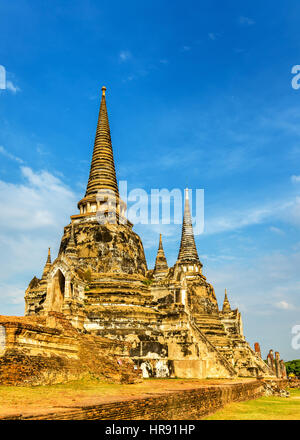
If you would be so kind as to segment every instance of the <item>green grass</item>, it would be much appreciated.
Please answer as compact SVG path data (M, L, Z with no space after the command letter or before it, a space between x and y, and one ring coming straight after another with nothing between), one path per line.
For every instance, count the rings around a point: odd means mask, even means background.
M96 404L98 402L103 403L114 400L130 399L171 390L187 389L199 385L222 383L222 380L193 380L176 378L172 379L147 379L140 383L126 385L107 383L91 378L87 378L64 384L30 387L20 386L0 386L0 415L21 414L37 414L50 412L56 408ZM292 389L290 398L276 397L264 397L254 400L229 404L224 408L207 417L205 420L300 420L300 389Z
M289 398L279 397L263 397L253 400L242 402L228 404L224 408L205 418L205 420L300 420L300 389L291 389Z
M4 399L8 400L22 398L24 400L32 401L40 399L54 398L64 396L72 396L78 394L93 395L99 393L103 395L108 394L120 393L125 388L120 384L106 383L98 380L89 378L87 379L83 379L62 384L44 385L36 386L32 387L28 386L8 386L0 385L0 405Z
M189 388L196 386L201 386L207 383L214 383L217 381L212 381L189 379L147 379L139 383L131 384L112 384L88 377L83 379L63 384L36 386L8 386L0 385L0 416L4 414L12 414L43 410L43 412L52 410L53 408L86 405L91 405L121 399L119 400L129 399L156 394L165 391Z

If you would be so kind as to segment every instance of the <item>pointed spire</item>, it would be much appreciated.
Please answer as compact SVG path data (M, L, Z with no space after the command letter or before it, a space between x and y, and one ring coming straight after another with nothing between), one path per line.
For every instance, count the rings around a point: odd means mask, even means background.
M114 192L117 197L119 194L116 176L111 139L109 123L106 104L106 96L105 98L106 87L102 87L102 96L97 126L92 159L89 178L85 197L93 194L97 194L98 190L103 189L108 189Z
M65 252L66 255L71 256L71 257L76 255L77 251L76 246L74 234L74 226L72 223L71 227L70 236Z
M42 276L42 279L45 279L48 273L51 266L51 257L50 246L48 249L48 253L46 262L44 268Z
M168 271L168 266L167 262L163 248L162 241L162 234L160 234L158 251L157 254L154 271L154 275L158 275L157 274L162 272L164 273Z
M227 289L225 289L225 294L222 310L222 312L229 312L231 311L231 307L227 296Z
M185 189L185 203L183 220L181 240L180 248L178 256L178 262L191 262L200 263L201 267L203 267L199 260L197 249L195 243L190 210L189 203L188 189Z
M160 234L159 240L159 244L158 251L162 251L161 250L163 251L162 238L162 234Z
M51 264L51 255L50 246L48 249L48 255L47 259L46 264L48 263Z

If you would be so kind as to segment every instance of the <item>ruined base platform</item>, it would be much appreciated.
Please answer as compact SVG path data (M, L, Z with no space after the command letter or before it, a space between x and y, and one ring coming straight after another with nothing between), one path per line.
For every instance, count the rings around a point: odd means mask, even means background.
M59 384L90 377L115 383L132 383L140 380L141 372L135 369L133 361L129 358L129 348L128 344L81 332L74 328L64 315L51 311L47 316L39 317L30 317L0 316L0 385L31 386Z
M71 389L72 385L62 385L61 388L43 387L47 392L40 396L37 387L30 396L28 388L23 388L27 394L21 399L17 399L13 407L9 398L9 390L2 391L0 386L0 394L2 394L2 403L0 409L0 419L29 420L137 420L194 420L202 418L231 402L243 401L257 398L263 395L265 389L263 381L251 379L229 380L193 380L171 379L149 379L137 384L126 385L91 383L84 389L78 384ZM277 381L280 386L286 385L283 381ZM18 387L19 392L23 391Z

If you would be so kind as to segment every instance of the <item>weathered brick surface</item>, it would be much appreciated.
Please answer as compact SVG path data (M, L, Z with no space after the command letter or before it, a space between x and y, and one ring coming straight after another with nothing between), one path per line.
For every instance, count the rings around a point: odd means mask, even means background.
M6 317L0 316L0 325L5 328L5 339L3 353L0 357L0 385L38 385L60 383L78 379L88 375L104 380L120 383L130 383L140 380L141 372L134 369L134 365L128 355L128 344L93 335L85 334L75 329L65 317L57 313L51 312L47 318L37 320L29 318L17 317ZM50 323L56 327L49 327Z
M81 376L83 372L81 370L78 361L54 356L49 357L41 356L29 356L16 350L11 350L0 358L0 385L35 385L57 383L75 379Z
M286 380L285 382L289 388L300 388L300 381L299 379L295 379L293 380Z
M129 361L123 358L120 365L117 358L105 355L96 355L86 347L83 355L78 359L69 359L64 357L54 356L29 356L16 350L12 350L8 352L2 357L0 357L0 385L41 385L63 383L73 380L77 380L87 376L91 376L103 380L116 383L133 383L139 380L139 373L133 369L133 364Z
M144 399L136 399L92 406L81 407L62 412L45 415L29 416L23 417L20 415L10 418L18 419L37 420L45 419L50 420L138 420L155 420L198 419L217 410L226 404L235 401L239 401L257 398L262 395L264 390L262 381L253 381L253 382L204 387L196 389L182 391L162 394Z

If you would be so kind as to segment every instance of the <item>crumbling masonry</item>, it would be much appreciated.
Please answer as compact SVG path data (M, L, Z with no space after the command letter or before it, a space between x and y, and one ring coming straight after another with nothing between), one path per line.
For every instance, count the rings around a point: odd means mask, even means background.
M243 334L241 314L238 310L231 308L226 291L223 307L219 309L213 286L209 284L203 273L194 238L187 189L185 193L185 204L180 247L177 260L173 267L168 267L161 235L154 270L148 270L141 239L132 229L133 225L125 218L126 204L120 199L115 169L106 103L105 86L103 89L89 178L85 195L78 203L79 213L71 216L71 222L65 228L57 258L51 263L50 250L41 279L34 277L27 288L25 296L26 309L24 318L19 318L19 333L15 331L15 339L11 338L10 350L26 352L26 356L56 356L68 362L76 359L76 370L82 363L89 372L92 368L81 352L86 340L94 347L89 356L99 359L103 352L122 368L125 364L135 374L141 371L143 376L198 378L229 378L238 376L275 377L275 369L263 361L259 352L251 349ZM6 320L0 321L4 342L14 324L12 319L9 327ZM3 342L2 355L9 349ZM65 325L69 332L59 331Z

